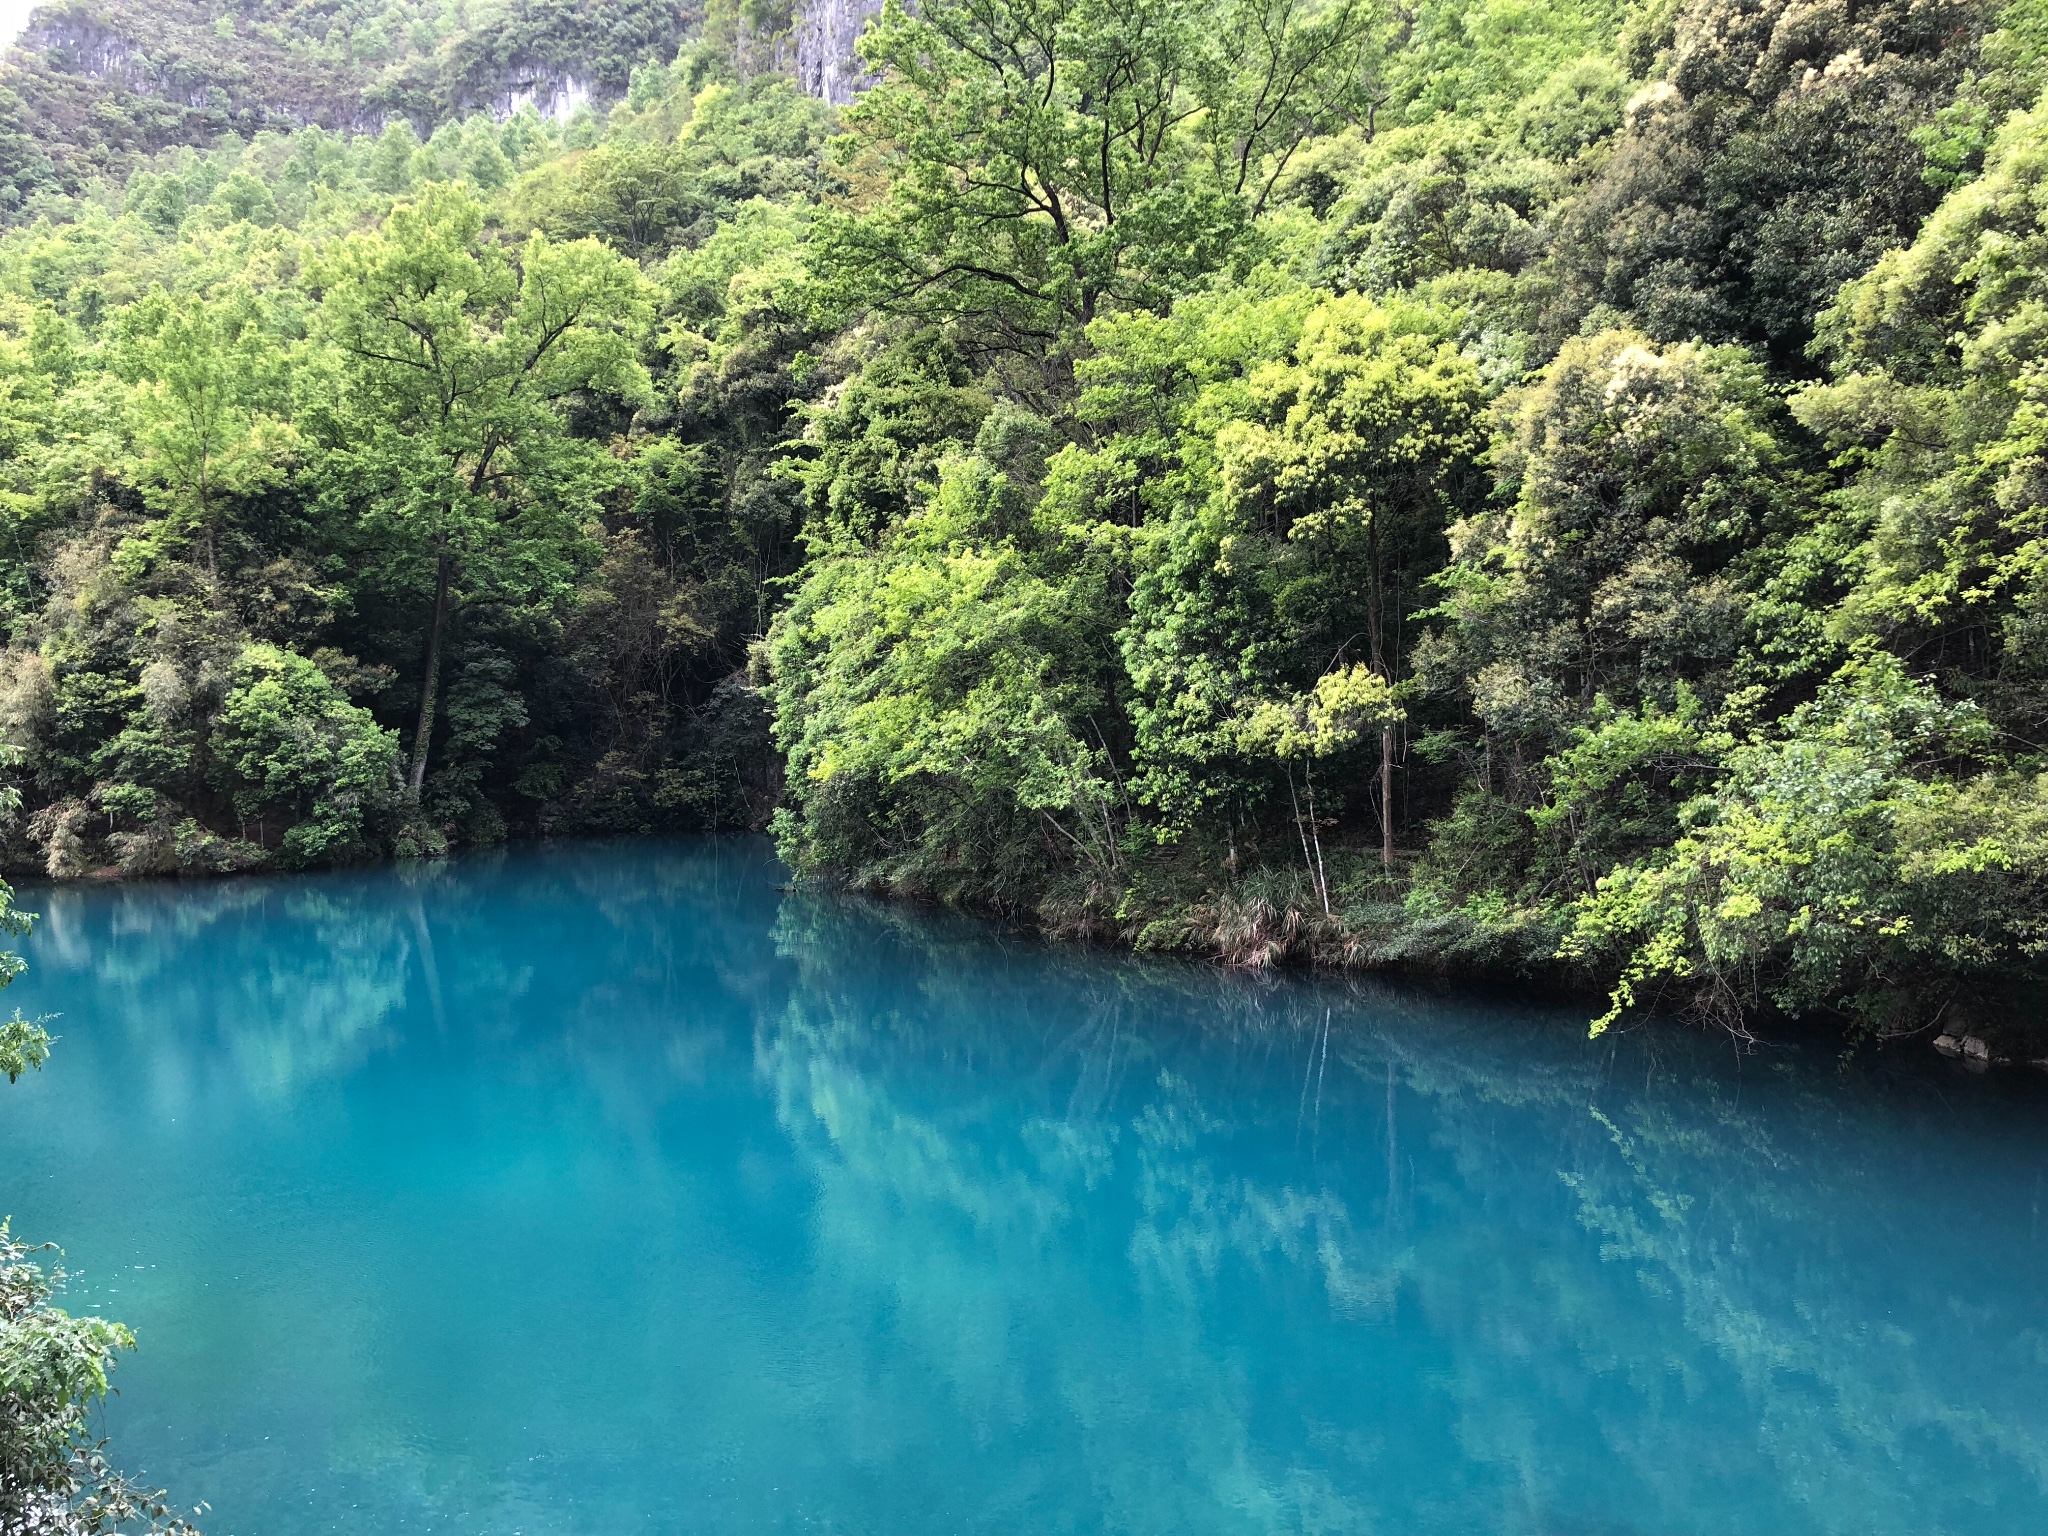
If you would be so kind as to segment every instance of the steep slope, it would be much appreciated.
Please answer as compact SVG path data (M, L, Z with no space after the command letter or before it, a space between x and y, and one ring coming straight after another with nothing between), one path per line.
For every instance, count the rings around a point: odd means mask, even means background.
M834 105L846 105L871 81L854 48L869 19L881 10L880 0L808 0L796 10L796 74L805 92Z
M24 207L40 189L74 191L98 175L120 175L135 157L168 146L317 123L328 128L374 129L391 116L405 116L422 128L451 115L483 108L505 115L528 103L546 115L566 117L582 104L618 98L636 64L668 60L699 20L695 8L672 0L382 0L289 0L282 5L236 0L230 11L198 0L62 0L36 10L0 72L0 217Z

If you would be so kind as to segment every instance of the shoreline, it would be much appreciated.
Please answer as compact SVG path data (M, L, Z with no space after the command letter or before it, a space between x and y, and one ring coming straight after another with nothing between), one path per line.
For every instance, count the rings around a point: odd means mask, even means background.
M1236 893L1209 891L1210 900L1155 910L1144 924L1107 920L1082 911L1048 917L1049 896L1031 911L903 889L834 872L799 874L782 865L786 878L777 888L787 894L822 893L852 897L884 907L949 914L1026 936L1040 944L1186 963L1232 975L1317 978L1379 978L1485 996L1521 989L1525 999L1560 1009L1584 1006L1590 1019L1607 994L1596 982L1568 980L1557 966L1471 961L1461 970L1450 952L1374 953L1388 937L1345 927L1340 918L1295 906L1272 911L1272 934L1232 948L1213 927L1204 938L1195 917L1210 914ZM1861 1034L1840 1021L1774 1012L1746 1015L1740 1030L1653 1004L1631 1010L1618 1029L1653 1021L1703 1032L1720 1029L1744 1055L1780 1043L1824 1041L1854 1050L1901 1048L1917 1041L1974 1073L2027 1066L2048 1072L2048 1039L2033 1038L2024 1024L2007 1036L1946 1028L1938 1021L1892 1035ZM117 865L102 865L76 876L0 872L14 892L297 878L412 866L429 868L522 849L693 841L773 841L766 830L699 832L511 835L495 843L462 845L436 855L384 857L290 869L262 866L222 870L124 871ZM1187 939L1176 944L1142 942L1163 927L1178 927Z

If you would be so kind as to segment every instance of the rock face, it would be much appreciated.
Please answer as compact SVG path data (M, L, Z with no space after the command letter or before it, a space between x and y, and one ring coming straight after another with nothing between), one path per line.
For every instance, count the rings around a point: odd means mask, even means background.
M513 0L498 24L454 32L433 50L397 56L311 57L300 38L221 14L206 0L53 0L37 8L6 57L8 67L36 72L65 90L132 96L226 117L177 136L199 142L230 128L242 133L314 122L328 128L375 132L393 117L408 117L423 135L448 116L487 110L502 119L530 107L546 119L564 123L586 106L601 106L624 95L632 64L667 60L700 23L701 9L687 4L636 4L624 23L609 13L610 0Z
M517 72L487 101L488 110L501 121L531 106L541 118L565 124L577 111L598 99L594 81L573 74L535 66Z
M376 133L394 119L407 119L424 136L448 119L484 111L503 119L527 108L559 123L624 96L635 65L667 62L702 23L701 0L495 0L443 7L443 25L430 46L402 29L395 42L379 24L359 49L354 29L370 27L375 4L306 0L272 4L219 0L41 0L11 44L0 42L0 190L0 228L11 224L43 192L74 194L101 179L119 183L142 159L175 145L199 147L315 124L330 130ZM816 32L819 77L844 100L854 86L835 61L849 58L859 19Z
M798 80L806 92L833 105L846 105L876 80L865 70L854 47L869 18L881 11L881 0L802 0L796 26Z
M144 107L140 135L152 149L169 142L202 143L224 131L287 130L316 122L327 128L374 132L381 128L387 114L363 107L354 74L329 70L329 79L281 56L269 41L212 35L212 51L195 50L189 16L167 17L154 29L124 12L79 5L40 7L5 56L17 83L24 69L76 94L84 113L120 119L138 110L135 103L166 103L198 115L182 119Z
M52 54L60 66L90 78L115 81L134 89L158 84L157 73L144 65L141 50L88 16L59 13L51 16L38 13L17 40L23 50Z

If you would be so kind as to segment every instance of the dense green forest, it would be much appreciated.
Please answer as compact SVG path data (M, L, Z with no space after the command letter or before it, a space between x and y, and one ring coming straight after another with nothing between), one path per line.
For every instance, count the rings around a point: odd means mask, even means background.
M1765 1013L1816 1014L1880 1035L1936 1025L2022 1045L2048 998L2048 457L2047 5L1848 0L928 0L883 8L860 45L874 88L837 110L797 88L788 7L304 3L176 8L162 58L94 84L61 49L13 56L0 255L0 719L23 809L4 833L7 863L59 877L298 867L542 834L771 826L800 874L1001 909L1055 932L1233 959L1514 972L1689 1007L1737 1030ZM576 111L490 110L511 66L572 70L603 88Z

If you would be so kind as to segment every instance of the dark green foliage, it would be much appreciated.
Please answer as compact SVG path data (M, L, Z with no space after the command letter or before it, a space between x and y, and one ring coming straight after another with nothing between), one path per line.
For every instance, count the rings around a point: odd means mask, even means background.
M1974 63L1985 16L1970 0L1807 6L1788 0L1691 0L1675 9L1668 31L1647 27L1634 38L1633 68L1652 80L1630 100L1624 126L1559 229L1557 255L1565 326L1598 304L1628 313L1657 340L1739 340L1765 350L1779 367L1798 368L1816 315L1841 283L1911 237L1940 194L1927 178L1918 133L1949 100Z

